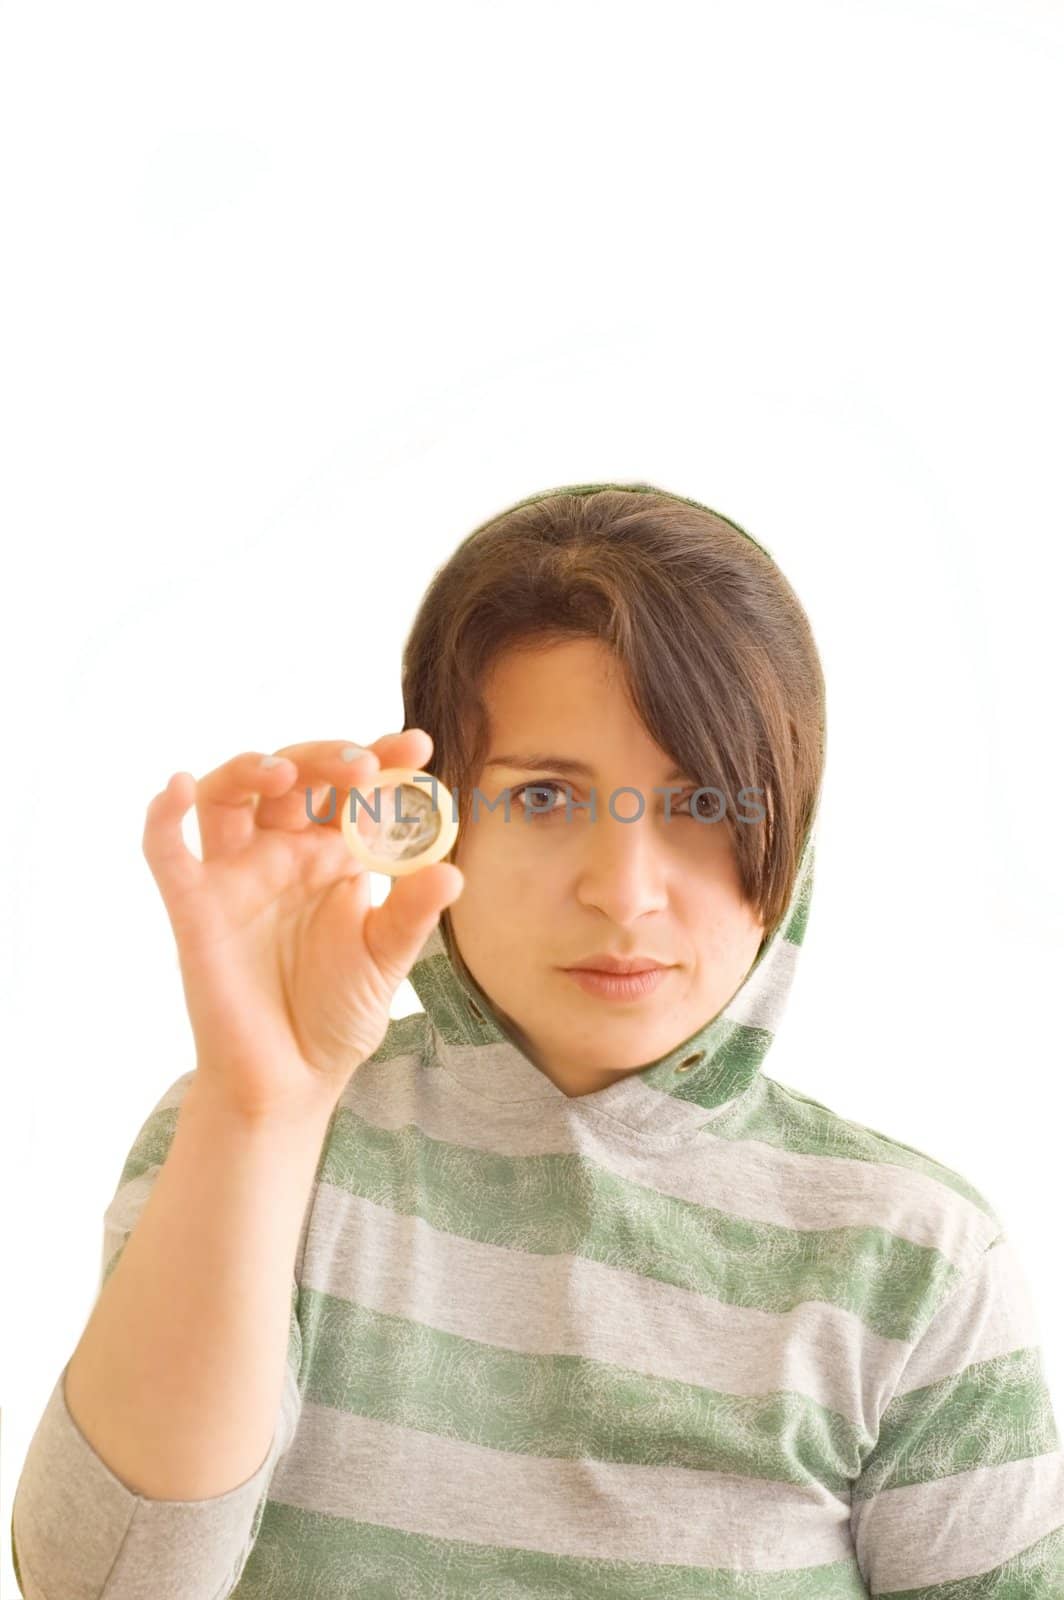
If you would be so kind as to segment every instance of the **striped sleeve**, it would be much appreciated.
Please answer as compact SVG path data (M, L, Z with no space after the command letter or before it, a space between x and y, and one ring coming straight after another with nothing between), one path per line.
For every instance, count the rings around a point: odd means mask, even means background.
M915 1344L880 1422L876 1443L853 1486L851 1524L858 1563L871 1595L878 1600L1043 1600L1064 1596L1064 1459L1042 1362L1036 1316L1026 1279L1007 1236L1000 1232L955 1286Z
M252 1477L219 1497L193 1501L156 1500L138 1494L114 1474L78 1428L65 1401L65 1366L51 1393L31 1441L16 1488L11 1521L12 1559L23 1600L120 1600L219 1600L236 1586L257 1538L274 1469L294 1436L301 1403L297 1381L302 1359L302 1337L297 1312L298 1257L292 1299L284 1390L277 1425L266 1457ZM98 1294L116 1264L151 1191L172 1142L180 1104L192 1073L174 1083L148 1116L128 1154L115 1194L105 1213Z

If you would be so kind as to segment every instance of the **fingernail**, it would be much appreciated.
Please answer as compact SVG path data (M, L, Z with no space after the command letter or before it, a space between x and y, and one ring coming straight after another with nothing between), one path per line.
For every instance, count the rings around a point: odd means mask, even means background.
M352 744L344 747L341 753L341 759L346 762L351 762L362 756L374 753L366 748L356 744Z
M260 766L264 768L271 768L279 764L285 759L274 754L265 754L260 761Z

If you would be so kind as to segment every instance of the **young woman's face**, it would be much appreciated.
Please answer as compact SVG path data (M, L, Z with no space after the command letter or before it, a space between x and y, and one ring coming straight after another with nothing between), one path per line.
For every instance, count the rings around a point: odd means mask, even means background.
M765 930L740 894L738 871L726 825L696 820L693 811L713 817L720 808L712 795L691 804L697 774L674 775L674 761L651 739L627 698L621 666L604 644L583 640L508 652L483 686L492 730L488 758L477 782L477 813L468 794L459 796L463 826L453 859L466 876L465 889L448 914L458 949L468 968L539 1068L570 1097L590 1093L662 1057L710 1020L735 993L756 957ZM619 999L590 991L567 970L604 954L655 959L669 969L648 992ZM588 772L574 772L543 755L584 764ZM565 783L571 785L572 807L567 821ZM510 791L510 820L498 803ZM595 789L596 814L585 807ZM673 785L666 819L666 785ZM526 819L526 799L536 812Z

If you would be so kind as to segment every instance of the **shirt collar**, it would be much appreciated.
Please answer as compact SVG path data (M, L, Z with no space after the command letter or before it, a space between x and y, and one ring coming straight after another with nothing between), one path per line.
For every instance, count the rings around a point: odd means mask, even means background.
M468 970L446 932L445 918L432 930L408 976L429 1020L433 1061L483 1101L513 1107L560 1101L580 1115L604 1114L644 1137L669 1141L705 1124L754 1085L771 1044L791 987L798 950L804 938L812 887L815 844L812 827L806 839L787 910L771 939L764 944L737 991L719 1012L663 1057L591 1094L570 1098L532 1062Z

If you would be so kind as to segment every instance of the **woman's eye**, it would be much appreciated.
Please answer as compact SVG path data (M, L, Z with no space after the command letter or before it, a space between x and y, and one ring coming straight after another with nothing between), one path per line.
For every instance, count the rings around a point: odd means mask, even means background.
M510 791L511 800L520 803L528 820L565 813L567 785L553 780L544 780L528 783ZM672 799L669 815L703 822L717 820L718 802L716 792L693 789ZM558 796L560 804L550 805L551 796Z
M511 791L511 799L520 801L528 818L535 821L536 817L554 815L565 808L549 805L549 799L552 794L558 794L565 798L564 786L555 782L545 781L526 784ZM522 798L527 794L529 799Z
M718 820L717 814L721 809L716 791L695 789L680 797L677 808L682 816L687 816L693 820L712 821Z

